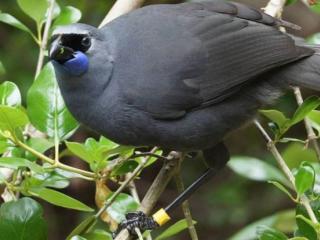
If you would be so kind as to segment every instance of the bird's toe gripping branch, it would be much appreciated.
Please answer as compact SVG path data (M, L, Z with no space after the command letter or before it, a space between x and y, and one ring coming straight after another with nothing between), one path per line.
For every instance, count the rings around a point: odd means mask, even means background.
M143 232L147 230L152 230L158 227L163 225L170 220L170 216L168 215L164 209L161 209L158 211L151 217L146 216L146 214L140 211L128 213L126 215L126 220L120 223L120 224L117 230L113 235L115 238L123 229L127 229L131 235L136 235L135 229L137 228L141 231Z

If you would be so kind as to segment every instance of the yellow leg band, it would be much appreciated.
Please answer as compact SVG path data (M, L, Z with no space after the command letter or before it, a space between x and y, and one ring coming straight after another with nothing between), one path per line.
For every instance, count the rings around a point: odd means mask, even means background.
M158 226L162 226L163 225L171 219L169 215L168 215L164 209L161 209L159 210L152 216L155 221L160 225Z

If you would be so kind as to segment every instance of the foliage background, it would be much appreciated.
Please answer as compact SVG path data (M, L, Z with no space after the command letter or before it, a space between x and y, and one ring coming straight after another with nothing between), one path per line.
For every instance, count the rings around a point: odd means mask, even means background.
M197 227L199 238L204 240L215 239L226 239L249 223L282 210L296 207L289 198L272 185L264 182L252 181L236 174L227 167L212 181L204 187L189 200L194 219L198 222ZM7 74L0 77L2 81L7 80L15 82L19 86L25 102L27 89L32 85L38 53L38 49L34 44L29 36L24 33L4 24L0 24L0 58L6 69ZM234 133L228 137L227 143L232 155L245 155L255 157L274 165L275 161L266 149L265 143L260 134L254 126L249 126ZM49 239L54 240L64 238L84 216L82 213L53 206L43 201L39 201L44 207L45 218L48 223L49 233ZM306 38L320 30L320 15L312 12L300 3L287 7L284 13L284 19L302 26L303 30L293 33ZM96 26L100 23L113 2L109 0L59 0L60 5L71 5L81 10L82 14L81 22L87 23ZM298 143L278 145L289 166L298 166L299 162L308 160L315 161L316 157L312 150L304 151ZM69 188L63 191L81 200L90 206L94 206L94 184L80 180L74 180ZM203 163L194 159L185 161L183 167L183 175L187 186L205 169ZM0 0L0 10L12 14L28 26L33 26L32 20L21 11L15 1L9 0ZM136 181L137 187L143 196L161 166L160 161L143 172L140 180ZM281 98L276 107L289 115L293 113L296 108L295 98L292 93L288 94ZM173 184L168 187L158 203L159 206L166 206L177 194L175 185ZM72 138L72 141L83 141L89 136L97 137L94 133L82 126ZM302 139L306 139L305 127L301 124L288 132L290 136ZM85 163L73 157L64 159L68 163L78 167L86 168ZM258 7L266 6L267 1L246 0L245 2ZM188 239L188 232L179 234L175 239ZM181 211L176 211L174 218L180 220L183 216ZM161 1L153 0L146 4L163 2L176 3L181 1ZM304 97L313 94L309 91L304 91ZM286 226L282 226L284 230Z

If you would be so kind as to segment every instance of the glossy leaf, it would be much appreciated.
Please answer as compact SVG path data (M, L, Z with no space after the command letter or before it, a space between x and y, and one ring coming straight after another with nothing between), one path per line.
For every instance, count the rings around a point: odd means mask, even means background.
M106 210L109 215L115 220L119 223L124 220L125 220L125 214L128 212L132 212L137 210L139 206L139 204L135 201L133 197L127 194L121 193L116 197L116 198L112 205Z
M94 215L92 215L84 220L70 233L66 239L67 240L73 239L73 237L77 235L81 235L86 233L90 231L97 222L97 217Z
M16 84L12 83L13 82L5 81L7 82L3 82L0 86L0 105L14 106L21 105L21 95L19 90Z
M35 172L40 172L38 173L44 172L44 169L40 166L26 159L13 157L1 157L0 160L0 166L12 169L17 169L21 167L26 167L30 169Z
M296 190L299 195L301 195L309 189L312 189L315 182L315 171L311 165L306 162L303 162L298 169L295 175L295 184Z
M296 111L294 114L294 115L291 120L291 125L295 124L301 121L313 110L317 108L320 104L320 100L319 98L315 96L310 96L312 97L307 98L303 103Z
M238 232L229 239L230 240L255 240L258 238L257 231L258 227L261 226L267 226L273 228L279 229L280 231L284 231L290 233L294 231L296 226L295 225L295 211L293 210L288 210L286 211L282 211L267 217L261 219L257 221L250 224Z
M61 207L73 209L81 211L85 211L89 212L93 211L93 209L84 204L77 200L60 192L47 188L43 188L39 189L34 189L30 192L34 195L50 203Z
M30 198L22 198L15 202L14 201L2 204L0 210L0 239L7 240L21 240L19 239L28 240L47 240L47 227L45 222L42 216L43 212L41 206L35 201Z
M28 109L28 113L31 123L39 130L48 134L49 137L54 137L56 131L60 139L64 139L74 132L78 126L77 122L66 108L59 89L57 83L54 70L52 64L48 63L43 69L29 90L27 98Z
M316 110L314 110L310 112L307 116L309 121L314 129L316 129L318 133L319 136L320 132L320 111Z
M39 24L44 20L46 15L49 4L48 5L48 0L17 0L19 6L25 14L26 14Z
M81 18L81 11L78 9L74 7L70 6L65 6L67 7L63 7L60 14L56 19L54 22L54 27L60 25L66 25L78 22Z
M233 156L228 163L228 166L235 172L243 177L253 180L258 181L264 181L275 180L280 182L283 184L287 184L287 180L279 170L273 166L261 160L252 157L244 156Z
M54 146L54 144L53 142L48 140L45 138L31 138L27 140L27 145L29 146L38 152L43 153L49 149ZM38 158L32 154L28 152L26 152L26 158L28 158L30 160L34 161Z
M299 203L296 207L296 224L297 222L299 236L305 237L309 240L317 240L317 231L314 227L314 224L309 220L309 216L304 206L300 204ZM320 202L318 201L314 201L312 202L311 203L311 207L318 221L320 220Z
M114 169L113 173L112 171L112 176L120 176L130 172L133 172L135 169L139 164L137 161L133 160L130 160L126 161L121 165Z
M298 168L301 163L301 162L305 161L312 162L317 162L317 156L314 150L310 148L305 148L305 145L300 143L292 143L287 146L281 154L283 157L286 163L290 169L297 168Z
M257 228L259 229L258 230L259 240L286 240L288 239L286 235L279 231L275 229L265 226L261 226Z
M24 178L23 184L22 184L26 192L30 189L48 187L61 189L67 187L69 184L69 180L65 177L59 174L55 171L50 171L52 172L46 172L34 174L32 176Z
M275 110L260 110L259 112L269 119L277 124L279 128L283 127L289 120L289 119L285 117L285 116L282 112Z
M20 109L12 107L1 105L0 108L0 130L7 130L13 133L14 133L16 128L22 127L29 123L29 120L25 112L24 112Z
M84 160L89 163L93 162L95 160L95 156L89 151L87 149L85 145L80 143L74 142L66 142L66 145L69 150L75 155L79 157L83 160Z
M182 231L188 228L187 220L183 219L181 220L180 220L171 226L169 227L156 238L155 240L159 240L170 239L170 237L172 237L176 235ZM196 221L193 221L193 224L196 224Z
M34 36L30 29L27 27L17 19L13 16L9 14L5 13L0 13L0 22L2 22L17 28L28 33L32 36Z
M4 153L9 147L12 147L12 144L6 139L4 139L0 137L0 154Z

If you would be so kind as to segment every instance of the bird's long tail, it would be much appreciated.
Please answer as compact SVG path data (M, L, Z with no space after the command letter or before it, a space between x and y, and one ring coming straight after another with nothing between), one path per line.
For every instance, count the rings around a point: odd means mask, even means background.
M293 86L299 86L314 90L320 91L320 45L313 45L305 43L301 38L295 38L296 45L311 48L315 50L315 52L313 55L300 60L294 63L289 64L279 71L279 74L276 74L278 79L281 78L286 81Z

